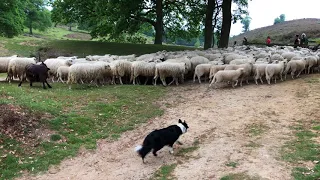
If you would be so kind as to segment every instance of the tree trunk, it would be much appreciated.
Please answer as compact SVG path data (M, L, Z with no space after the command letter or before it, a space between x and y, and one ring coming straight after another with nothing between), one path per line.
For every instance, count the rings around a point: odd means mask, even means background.
M220 15L220 8L217 8L215 14L214 19L213 17L214 24L213 22L212 33L213 33L212 40L212 47L214 47L215 43L215 32L214 31L217 24L218 18L219 13ZM217 1L214 2L217 4ZM217 45L218 47L218 44Z
M72 26L70 22L69 27L69 31L72 31Z
M154 27L156 32L155 36L155 40L154 44L160 44L160 45L162 44L163 28L163 7L162 0L156 0L156 16L157 14L156 20L155 27Z
M231 25L232 17L231 10L232 0L223 0L222 7L222 13L223 17L222 21L221 36L219 46L220 48L224 48L228 47L229 38L230 34Z
M30 21L29 28L29 34L32 35L33 35L32 28L32 21Z
M215 7L215 0L208 0L208 2L206 10L205 27L204 33L205 33L204 45L204 49L207 49L211 47L213 42L212 43L213 28L212 24L213 14Z

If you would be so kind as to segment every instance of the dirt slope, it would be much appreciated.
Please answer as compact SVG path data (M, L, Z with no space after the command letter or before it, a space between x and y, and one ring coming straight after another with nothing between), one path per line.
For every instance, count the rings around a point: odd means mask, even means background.
M240 88L208 89L208 84L187 84L177 87L169 87L172 92L160 102L166 110L165 114L161 117L152 119L147 123L132 131L123 134L119 140L114 142L109 142L105 140L98 141L98 149L94 152L88 152L82 151L76 158L65 160L60 166L51 168L49 172L36 176L25 176L19 179L29 180L52 179L97 180L148 179L164 164L179 163L172 174L178 179L218 179L230 173L245 172L252 176L257 176L261 179L280 180L292 179L290 175L291 171L291 166L279 160L279 151L281 146L292 137L289 126L294 124L296 120L303 119L309 111L307 102L314 102L313 97L307 94L311 92L309 84L302 79L288 81L269 86L265 85L256 86L252 84ZM200 141L200 148L193 152L184 156L174 156L170 155L167 148L161 150L158 157L154 157L150 154L146 159L147 164L142 164L141 160L132 149L142 142L147 133L156 128L160 128L177 122L178 118L188 121L190 130L179 140L185 144L180 146L176 145L175 153L181 148L190 147L196 139ZM236 169L225 165L229 162L237 162Z

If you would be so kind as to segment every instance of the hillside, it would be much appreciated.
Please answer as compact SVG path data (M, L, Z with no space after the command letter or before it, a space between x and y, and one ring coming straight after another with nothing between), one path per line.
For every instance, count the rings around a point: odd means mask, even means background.
M296 34L302 35L301 34L305 32L310 41L311 40L317 40L320 36L320 19L313 19L309 18L311 19L301 19L283 22L278 24L255 29L246 33L241 34L237 36L232 37L229 42L229 45L233 45L234 41L237 41L237 44L242 44L243 37L246 36L249 42L254 43L265 43L265 41L268 35L271 37L272 43L287 44L293 44L294 38Z

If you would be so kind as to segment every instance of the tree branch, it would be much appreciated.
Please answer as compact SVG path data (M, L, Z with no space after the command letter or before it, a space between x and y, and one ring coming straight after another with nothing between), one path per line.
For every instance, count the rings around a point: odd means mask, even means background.
M130 17L134 19L142 22L146 22L151 24L153 26L157 25L156 24L156 22L148 18L137 16L131 15Z

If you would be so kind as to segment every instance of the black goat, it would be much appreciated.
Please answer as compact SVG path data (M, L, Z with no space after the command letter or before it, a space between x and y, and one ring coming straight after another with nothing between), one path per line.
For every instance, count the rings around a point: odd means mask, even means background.
M42 61L42 63L38 65L39 64L30 64L25 67L25 72L24 77L22 77L20 82L18 86L19 87L20 87L22 83L26 78L29 80L30 84L31 87L32 85L32 83L35 82L42 82L43 86L43 89L46 89L45 82L49 88L53 88L48 84L47 80L48 76L48 71L50 70Z

